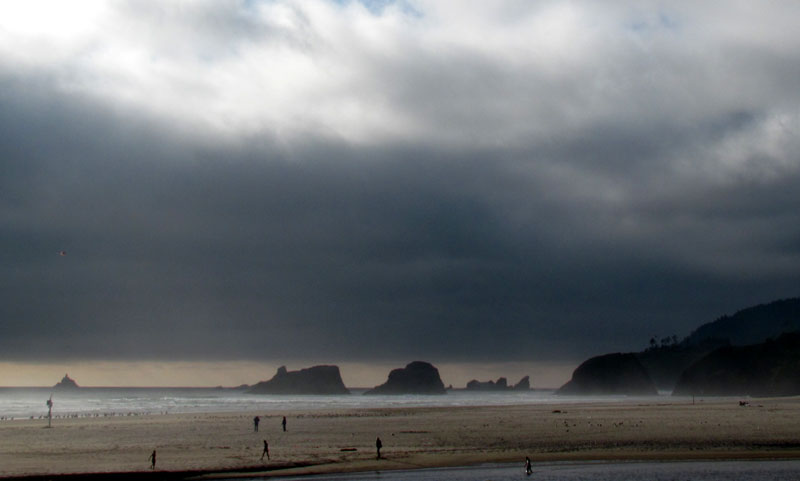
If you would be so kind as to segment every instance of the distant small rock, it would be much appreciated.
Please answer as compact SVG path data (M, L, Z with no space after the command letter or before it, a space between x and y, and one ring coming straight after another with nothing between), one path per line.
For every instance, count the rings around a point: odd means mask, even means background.
M591 358L580 365L573 373L572 379L558 390L557 394L577 395L600 394L645 395L657 395L657 388L635 354L631 353L614 353Z
M321 365L295 371L287 371L286 366L281 366L271 380L256 383L246 392L254 394L312 394L316 395L349 394L350 392L345 386L342 380L339 367L334 365Z
M432 395L447 394L438 371L432 364L422 361L415 361L410 363L403 368L394 369L389 374L387 382L371 390L363 393L367 395L384 394L417 394Z
M54 389L65 390L75 389L79 389L78 384L66 374L65 375L60 382L53 386Z
M529 376L526 375L515 385L512 388L513 390L518 391L525 391L530 390L530 383Z
M479 390L483 391L484 390L494 390L494 382L492 381L483 382L473 379L466 384L466 389L469 390L475 390L475 391Z
M529 376L525 376L520 381L520 382L513 386L508 386L506 377L501 377L496 381L481 382L476 380L472 380L466 384L466 390L481 391L495 391L524 390L530 390L530 385Z

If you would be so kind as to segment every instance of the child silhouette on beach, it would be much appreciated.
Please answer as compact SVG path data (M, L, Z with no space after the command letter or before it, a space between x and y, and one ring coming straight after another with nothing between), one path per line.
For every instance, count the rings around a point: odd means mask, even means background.
M261 456L261 460L263 460L264 456L266 455L268 460L270 459L269 450L269 446L267 440L263 440L263 451Z

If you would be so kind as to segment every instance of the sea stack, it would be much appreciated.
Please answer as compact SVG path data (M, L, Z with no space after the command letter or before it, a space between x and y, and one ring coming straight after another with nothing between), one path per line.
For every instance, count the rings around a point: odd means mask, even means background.
M54 389L63 390L79 389L78 384L66 374L65 375L60 382L53 386Z
M386 394L392 395L403 394L415 394L434 395L447 394L438 371L432 364L422 361L415 361L410 363L403 368L394 369L389 374L387 382L378 386L371 390L363 393L367 395Z
M614 353L591 358L580 365L574 372L571 380L558 390L556 394L581 395L599 394L620 395L654 395L658 393L655 385L635 354L629 353Z
M351 394L345 386L341 377L339 367L334 365L321 365L295 371L287 371L286 366L281 366L271 380L256 383L246 392L254 394L307 394L320 395Z
M516 391L529 391L530 389L530 381L529 376L526 375L515 385L510 389L512 389Z
M467 383L466 388L467 390L476 391L509 391L513 390L518 391L525 391L530 390L530 385L529 376L525 376L515 386L509 386L505 377L498 378L498 381L491 381L483 382L476 380L472 380Z

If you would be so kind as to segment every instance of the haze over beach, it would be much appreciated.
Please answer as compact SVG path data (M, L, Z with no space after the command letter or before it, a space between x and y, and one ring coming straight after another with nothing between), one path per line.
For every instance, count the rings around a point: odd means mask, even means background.
M130 361L64 361L39 364L23 362L0 362L0 371L4 373L2 386L46 387L54 384L66 372L85 386L173 387L177 386L196 387L224 386L231 387L253 383L270 377L280 365L280 361ZM436 364L446 384L462 388L471 380L476 378L486 380L504 376L515 382L526 375L537 381L536 388L556 388L565 382L576 365L575 361L551 362L519 362L464 363ZM372 387L385 381L388 373L393 369L401 366L404 362L375 361L368 365L362 362L338 362L344 383L350 387ZM289 363L289 368L295 369L314 364L325 364L327 360Z

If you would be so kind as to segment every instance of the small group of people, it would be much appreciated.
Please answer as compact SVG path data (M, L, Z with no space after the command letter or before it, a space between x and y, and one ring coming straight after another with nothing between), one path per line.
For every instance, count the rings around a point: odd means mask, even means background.
M260 458L262 461L265 455L269 461L270 458L269 447L268 442L265 438L263 441L263 450ZM155 449L154 449L148 459L151 464L151 470L154 470L156 465L157 453Z
M268 442L265 438L263 441L263 450L261 456L261 461L266 456L269 461L270 459L269 446ZM375 445L376 445L377 459L381 459L381 450L383 446L381 439L377 436ZM155 470L157 454L155 449L154 449L148 459L151 463L151 470ZM259 432L260 416L255 416L253 419L254 432ZM285 415L282 419L282 430L286 432L287 421ZM526 457L526 472L530 473L530 460Z
M260 417L256 415L253 419L254 428L254 432L258 432L259 428L260 421ZM283 432L286 432L287 420L285 416L283 416L281 424L282 424L282 428Z
M263 450L260 458L262 461L265 455L269 461L270 459L269 446L268 442L265 438L263 441ZM260 416L255 416L253 420L254 426L254 432L258 432L260 421ZM287 420L283 415L281 423L283 432L286 432Z

